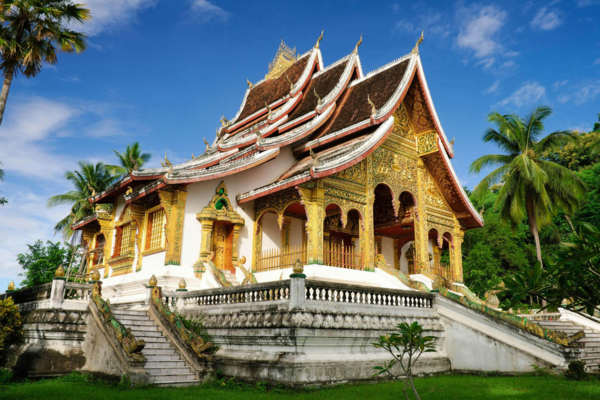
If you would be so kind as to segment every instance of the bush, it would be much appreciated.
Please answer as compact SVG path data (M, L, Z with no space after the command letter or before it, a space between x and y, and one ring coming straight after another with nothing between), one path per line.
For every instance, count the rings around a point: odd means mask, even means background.
M0 301L0 353L11 346L22 342L22 322L18 307L14 303L12 297L9 297Z
M589 376L585 371L585 363L582 361L574 361L569 363L568 369L565 373L565 377L569 380L580 381L585 381L589 380Z
M13 376L13 373L8 369L4 368L0 368L0 386L7 384L10 382Z

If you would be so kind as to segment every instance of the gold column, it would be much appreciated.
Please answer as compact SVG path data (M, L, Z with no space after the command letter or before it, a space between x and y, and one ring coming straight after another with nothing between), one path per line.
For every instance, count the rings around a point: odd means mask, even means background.
M262 251L262 235L263 231L262 224L262 216L260 220L255 222L255 226L253 240L253 247L252 268L252 272L257 272L259 265L259 261Z
M451 248L451 263L453 260L453 265L451 266L453 269L456 283L457 282L463 283L462 251L461 249L464 239L464 233L459 227L455 227L453 239L454 245L454 249Z
M437 241L433 247L433 265L436 265L440 263L441 257L441 250L437 244Z
M425 204L426 201L424 183L425 185L425 174L428 173L422 159L419 158L417 162L417 204L415 208L419 218L414 217L415 237L415 248L416 254L414 255L415 273L427 272L430 270L428 244L428 232L426 232L426 222L427 218Z
M138 252L137 251L136 266L135 271L137 272L142 270L142 262L143 258L142 253L143 252L142 245L144 222L146 207L136 204L131 204L130 207L131 215L133 220L132 225L132 229L135 233L135 242Z
M291 220L292 218L287 216L283 216L283 221L281 233L281 250L290 246L290 238Z
M378 254L382 254L382 237L377 235L375 237L374 235L376 245L377 253Z
M399 246L399 241L398 239L394 239L393 244L394 264L394 269L396 270L400 270L400 260L401 250Z
M202 273L205 272L204 262L207 261L209 254L210 256L212 241L213 220L209 219L201 219L200 222L202 227L201 230L201 247L198 261L194 265L194 273L197 278L202 278Z
M187 191L181 188L178 188L171 191L163 190L159 190L159 196L161 204L165 210L166 218L165 236L166 240L165 246L166 252L165 261L165 265L180 265L181 261L181 253L185 207L187 195Z
M366 187L367 191L365 197L366 199L364 221L364 225L361 234L362 249L363 253L365 268L366 271L374 271L375 261L375 243L374 232L373 209L375 198L374 191L375 187L372 183L372 173L366 173ZM372 161L371 157L366 158L367 166L367 171L373 171Z
M106 260L110 259L112 250L112 244L114 233L114 226L113 217L111 213L98 213L98 222L100 226L101 232L105 239L103 254L103 263L104 273L105 277L108 277L109 266ZM102 266L98 265L97 267L99 268Z
M241 225L235 224L233 227L233 235L232 252L231 261L232 259L232 264L234 267L238 267L238 250L239 238L239 234L241 227Z
M306 230L308 239L307 246L307 264L323 264L323 240L324 208L324 202L325 192L322 181L320 179L312 189L300 187L299 189L302 201L306 209L308 218L307 226Z

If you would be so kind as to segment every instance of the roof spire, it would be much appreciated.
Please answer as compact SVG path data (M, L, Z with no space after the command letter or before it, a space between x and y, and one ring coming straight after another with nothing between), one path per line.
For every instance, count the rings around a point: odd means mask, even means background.
M316 88L314 88L314 92L315 96L316 97L318 102L318 106L322 106L323 103L322 100L316 91Z
M249 88L249 89L253 89L254 87L254 86L247 78L247 84Z
M291 93L294 89L294 85L293 82L292 82L287 74L286 73L286 78L287 80L290 84L290 91Z
M367 101L368 103L371 107L371 113L372 115L376 115L377 114L377 110L375 105L370 99L369 95L367 95Z
M206 146L206 151L208 151L210 147L209 144L209 142L204 138L203 137L204 143Z
M419 50L418 48L419 44L423 43L424 35L424 31L422 31L421 35L412 51L413 54L419 54Z
M324 30L322 30L321 34L318 39L314 47L315 49L319 49L319 44L323 37Z
M272 115L272 109L271 109L265 99L265 105L268 111L268 116L271 117Z
M358 48L362 43L362 32L360 38L355 47L353 51L353 53L358 53Z

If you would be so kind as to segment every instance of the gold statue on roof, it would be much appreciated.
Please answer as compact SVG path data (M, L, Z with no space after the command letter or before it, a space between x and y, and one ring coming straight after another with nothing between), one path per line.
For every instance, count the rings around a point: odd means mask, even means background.
M249 88L249 89L253 89L254 87L254 86L249 80L248 78L247 80L247 84Z
M268 73L265 75L265 79L275 79L279 77L292 65L293 65L298 58L295 47L293 49L287 46L282 39L281 43L277 52L273 60L269 65Z
M314 94L317 99L317 102L318 106L322 106L323 103L322 100L316 91L316 88L314 88Z
M362 32L360 38L355 47L353 51L353 53L358 53L358 48L362 43Z
M291 93L294 89L294 85L293 82L292 82L287 74L286 73L286 78L287 80L290 84L290 91Z
M371 113L372 115L376 115L377 114L377 110L375 105L370 99L369 95L367 95L367 101L368 103L371 107Z
M324 29L321 33L321 34L318 39L314 47L315 49L319 49L319 44L323 37Z
M424 35L424 31L422 31L421 35L412 51L413 54L419 54L419 50L418 47L422 42L423 44Z

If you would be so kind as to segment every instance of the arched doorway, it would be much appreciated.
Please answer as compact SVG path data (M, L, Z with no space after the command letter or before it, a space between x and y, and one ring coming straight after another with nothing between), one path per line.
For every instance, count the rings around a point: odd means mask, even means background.
M364 269L364 259L362 249L362 215L355 209L349 210L346 214L339 205L332 203L325 207L325 217L323 225L323 250L324 264L330 266L353 269Z

